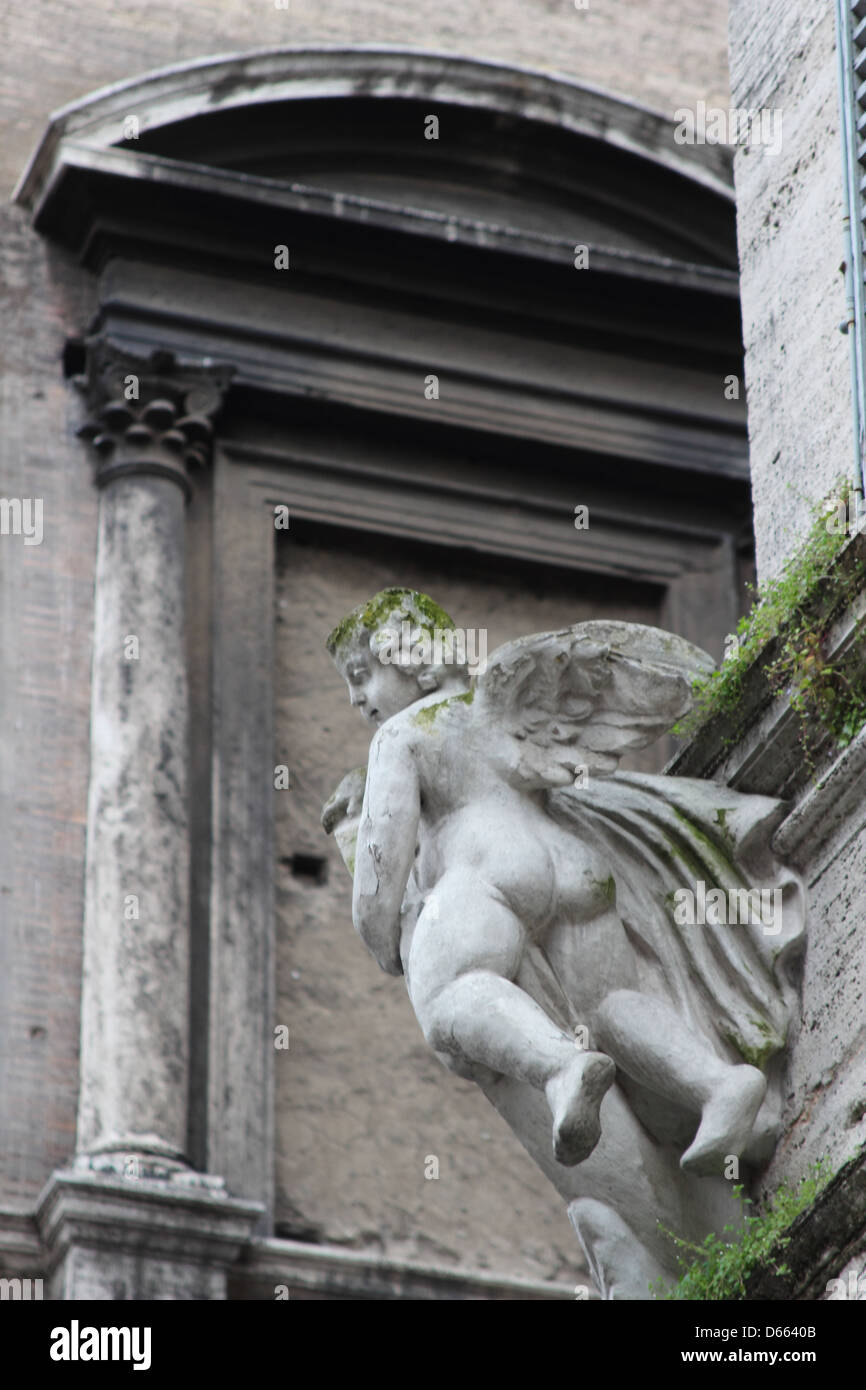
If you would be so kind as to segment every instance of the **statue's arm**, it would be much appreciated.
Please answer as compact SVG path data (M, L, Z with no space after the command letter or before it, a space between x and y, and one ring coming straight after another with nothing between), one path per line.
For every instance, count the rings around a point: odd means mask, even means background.
M356 851L353 899L353 920L355 928L382 969L394 976L403 973L400 957L401 907L414 859L420 811L420 796L417 770L410 751L404 742L390 731L381 731L372 747Z

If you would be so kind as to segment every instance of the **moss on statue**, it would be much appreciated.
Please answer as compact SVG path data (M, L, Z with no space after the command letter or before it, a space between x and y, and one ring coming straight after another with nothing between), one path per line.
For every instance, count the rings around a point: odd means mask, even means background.
M331 655L336 655L352 643L361 631L373 633L385 626L390 619L407 620L433 637L436 630L454 630L455 624L449 615L427 595L415 590L394 587L382 590L365 603L352 610L332 631L326 640L326 646Z
M432 704L425 706L412 716L412 723L421 729L429 731L433 726L436 720L443 709L456 703L461 703L467 705L471 704L474 698L474 691L470 690L464 693L453 695Z
M729 1033L725 1035L730 1044L739 1054L745 1062L759 1069L763 1070L770 1058L778 1052L780 1047L780 1038L763 1020L755 1019L748 1020L766 1040L763 1045L753 1045L734 1033Z
M616 885L614 877L611 873L605 880L594 880L594 885L598 887L602 896L613 906L616 900Z

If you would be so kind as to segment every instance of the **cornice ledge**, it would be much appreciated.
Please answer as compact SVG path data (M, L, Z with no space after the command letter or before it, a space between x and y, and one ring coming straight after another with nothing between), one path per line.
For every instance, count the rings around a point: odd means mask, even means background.
M724 711L712 715L666 765L667 774L714 779L746 792L784 797L796 803L776 833L773 848L784 857L796 858L798 849L808 838L810 858L818 852L863 797L855 792L866 763L866 727L841 751L828 732L814 752L814 772L806 768L800 744L800 721L785 694L773 694L765 672L780 653L788 629L782 628L758 654L744 677L742 703L734 716ZM866 591L849 587L828 613L824 591L817 592L806 608L827 626L826 657L833 665L843 663L850 674L864 676L866 660L860 637L866 613ZM866 534L855 534L840 552L835 565L853 573L856 563L866 561Z

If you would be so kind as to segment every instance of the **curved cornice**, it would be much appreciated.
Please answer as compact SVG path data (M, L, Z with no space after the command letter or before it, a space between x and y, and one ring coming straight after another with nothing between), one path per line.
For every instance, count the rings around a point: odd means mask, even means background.
M551 125L596 140L666 168L733 202L730 154L723 146L675 145L672 118L563 75L442 53L395 46L283 47L206 58L169 66L100 90L54 113L12 197L26 207L36 207L68 140L104 149L124 140L123 123L135 115L143 132L211 113L295 99L354 97L428 99L454 106L484 109Z

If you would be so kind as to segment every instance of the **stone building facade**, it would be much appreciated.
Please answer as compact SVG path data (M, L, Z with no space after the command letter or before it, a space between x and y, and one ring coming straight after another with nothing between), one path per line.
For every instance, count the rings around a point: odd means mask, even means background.
M844 191L836 22L833 5L783 4L752 5L748 0L733 0L730 11L732 104L736 109L762 109L777 113L783 136L777 153L757 144L739 148L735 161L752 480L759 573L769 578L803 537L811 521L809 507L850 471L852 409L848 334L839 331L846 323Z
M558 1200L481 1097L428 1055L398 983L380 976L351 932L349 884L317 813L344 770L364 760L365 741L322 645L343 612L386 583L417 584L490 642L595 615L669 626L720 657L752 576L749 479L731 160L726 149L674 140L676 109L728 104L725 4L683 6L673 35L661 5L505 3L474 13L450 3L425 16L394 4L250 6L214 5L11 7L4 22L22 62L6 69L4 176L16 200L2 211L6 305L0 430L5 498L41 505L40 539L9 527L0 544L4 681L0 759L1 1260L4 1273L46 1278L55 1298L351 1298L567 1298L586 1275ZM773 419L786 415L781 457L812 498L796 448L839 455L846 435L844 338L830 324L836 252L824 195L835 159L827 26L807 19L786 29L821 78L817 97L789 96L811 155L738 153L738 212L759 564L775 567ZM762 76L741 3L731 13L737 102L785 81L782 62ZM776 332L814 365L820 396L810 411L769 350ZM787 160L809 189L768 232ZM821 250L787 282L777 259L804 234ZM803 101L821 102L821 131Z
M850 488L848 503L834 512L848 536L837 564L823 578L800 616L792 612L781 638L791 640L792 628L819 637L821 658L843 672L849 688L862 688L864 411L863 362L862 30L864 11L858 0L829 6L757 4L734 0L729 17L733 105L777 112L785 133L776 152L760 144L738 149L735 160L752 486L758 575L765 582L782 574L814 533L816 508ZM769 644L753 668L741 734L721 753L718 728L706 731L676 765L754 791L767 790L790 799L793 810L777 835L776 848L800 867L808 884L811 922L802 986L803 1017L791 1047L784 1138L761 1181L763 1192L801 1177L822 1156L839 1175L812 1232L803 1223L803 1263L782 1296L840 1299L866 1297L862 1200L866 1064L862 993L866 957L862 885L866 830L862 785L863 728L842 743L819 733L811 759L803 761L800 718L790 706L791 689L770 696L764 672L781 650L779 642ZM822 1224L836 1203L835 1229Z

